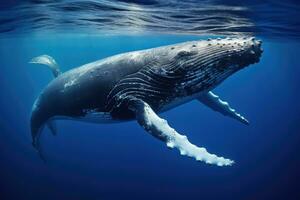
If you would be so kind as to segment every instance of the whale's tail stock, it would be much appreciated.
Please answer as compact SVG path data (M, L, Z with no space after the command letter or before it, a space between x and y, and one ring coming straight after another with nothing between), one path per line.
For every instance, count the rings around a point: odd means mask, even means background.
M59 67L59 66L55 60L51 56L47 55L40 55L42 56L35 57L32 59L31 59L29 63L36 64L46 65L46 66L50 68L54 76L55 77L59 76L62 73Z
M40 98L36 98L38 99L34 103L31 115L30 124L32 141L32 145L39 154L39 155L44 162L45 158L44 153L42 148L41 139L42 133L46 125L47 128L48 126L49 131L55 136L57 132L56 125L55 121L51 119L51 113L50 109L41 105L40 104Z
M32 145L38 153L40 157L43 161L45 161L45 157L43 152L41 142L41 138L40 138L45 125L47 120L44 119L39 110L40 109L33 109L31 116L31 121L30 119L31 125L30 123L31 129Z

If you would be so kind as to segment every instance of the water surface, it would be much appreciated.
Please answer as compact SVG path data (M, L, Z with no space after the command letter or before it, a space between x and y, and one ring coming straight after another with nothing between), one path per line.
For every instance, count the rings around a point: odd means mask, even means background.
M180 0L114 0L110 1L106 0L42 0L20 1L16 1L1 3L0 18L0 32L19 33L37 31L61 31L65 32L109 34L131 33L141 34L147 32L152 32L184 34L211 35L259 35L271 37L292 38L299 38L300 30L300 6L297 1L291 0L282 1L278 0L272 0L260 1L256 0L248 1L196 0L178 1Z

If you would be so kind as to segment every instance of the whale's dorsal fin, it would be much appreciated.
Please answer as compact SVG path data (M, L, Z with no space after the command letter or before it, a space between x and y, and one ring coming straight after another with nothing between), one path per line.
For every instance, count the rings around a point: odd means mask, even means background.
M157 138L166 143L167 147L172 148L177 148L180 152L181 155L185 155L194 158L198 161L202 161L209 164L214 164L220 166L226 166L231 165L234 163L232 160L221 157L219 157L215 154L211 154L204 148L199 147L189 142L186 136L180 134L175 130L171 127L169 125L166 120L163 119L158 116L147 103L139 99L131 99L129 102L129 109L133 111L139 124L148 132L153 136Z
M237 120L247 125L249 124L249 121L244 117L240 114L235 111L235 109L231 108L227 102L220 99L219 96L215 95L214 93L210 91L210 92L204 94L200 94L202 95L198 97L198 100L204 104L212 109L221 113L226 116L228 116Z
M35 57L32 59L31 60L29 63L38 64L40 64L48 66L51 70L54 76L55 77L59 76L61 73L61 72L58 65L54 59L50 56L46 55L40 55L42 56Z

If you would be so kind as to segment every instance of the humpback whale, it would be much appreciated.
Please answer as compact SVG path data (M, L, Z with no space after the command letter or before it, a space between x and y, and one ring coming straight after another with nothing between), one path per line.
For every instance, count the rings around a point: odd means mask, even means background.
M122 122L130 120L135 120L151 135L165 143L168 148L177 148L181 154L209 164L220 166L232 165L234 161L208 152L204 147L199 147L191 143L185 135L179 133L169 125L167 121L161 118L158 114L190 101L195 100L226 116L230 117L244 124L249 124L248 120L239 113L212 91L216 87L228 77L241 69L258 62L263 51L261 47L262 42L252 37L222 38L193 41L143 50L119 54L78 67L66 72L62 73L56 61L48 55L43 55L33 58L29 63L47 65L52 71L55 78L50 82L40 94L33 105L31 117L31 124L32 144L40 153L41 145L40 139L43 128L47 126L56 135L56 128L55 121L61 119L79 120L96 123L105 123Z

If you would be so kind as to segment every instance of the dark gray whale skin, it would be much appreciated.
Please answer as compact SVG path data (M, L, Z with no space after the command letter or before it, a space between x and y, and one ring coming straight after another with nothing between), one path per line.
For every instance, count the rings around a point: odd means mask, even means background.
M156 112L160 112L164 111L191 100L199 94L213 89L229 76L239 70L251 64L258 62L262 52L261 45L261 41L251 38L226 38L222 39L212 39L188 42L145 50L126 53L106 58L102 60L87 64L64 73L60 75L49 83L37 99L32 109L31 124L31 129L33 140L33 145L35 145L37 136L47 122L50 120L62 118L77 119L82 119L91 114L100 113L104 113L109 121L121 121L134 119L134 113L128 107L128 102L132 98L140 99L148 103Z

